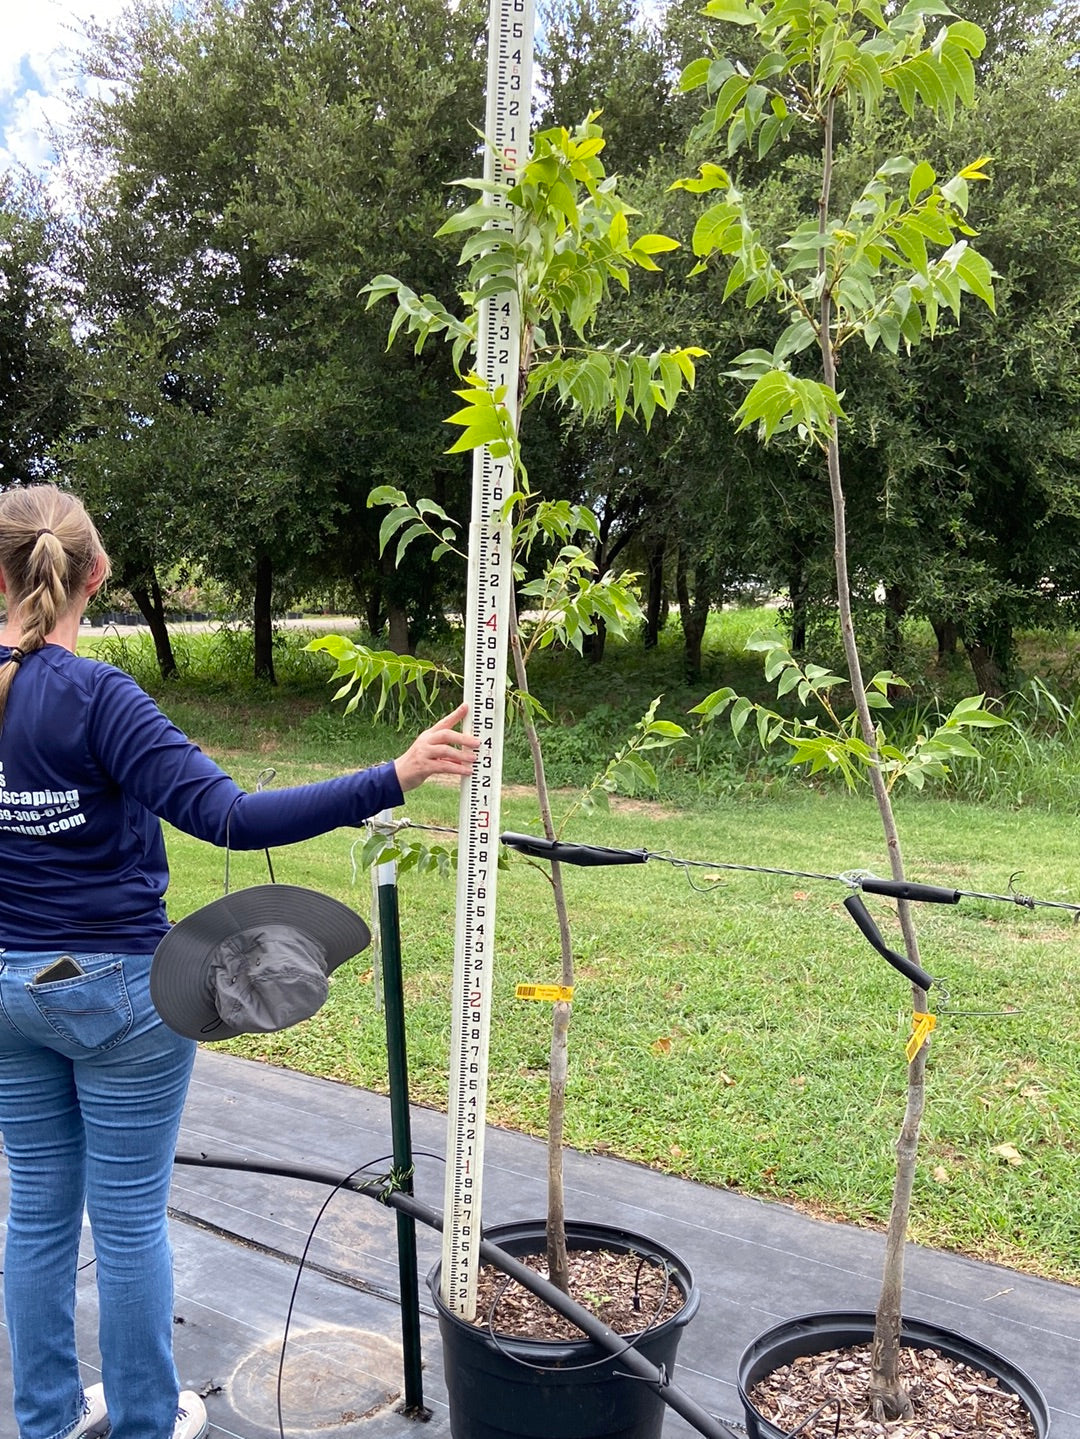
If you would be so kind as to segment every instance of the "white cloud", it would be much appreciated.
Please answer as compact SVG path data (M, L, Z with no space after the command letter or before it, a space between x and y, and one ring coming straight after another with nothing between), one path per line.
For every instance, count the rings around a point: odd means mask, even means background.
M50 129L63 124L68 114L67 90L81 83L77 63L82 25L92 19L106 23L122 12L128 0L0 0L3 17L3 42L0 48L0 169L22 164L38 174L46 174L55 159L49 139Z
M47 94L37 90L25 90L10 99L3 115L3 132L0 147L0 167L11 168L22 165L38 175L47 173L55 158L49 139L51 129L66 117L66 104L57 94Z

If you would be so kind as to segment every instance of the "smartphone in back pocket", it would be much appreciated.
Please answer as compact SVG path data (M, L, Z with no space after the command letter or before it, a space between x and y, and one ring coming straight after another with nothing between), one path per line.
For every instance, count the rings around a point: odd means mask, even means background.
M33 982L38 985L46 984L82 976L85 972L73 957L65 954L35 975Z

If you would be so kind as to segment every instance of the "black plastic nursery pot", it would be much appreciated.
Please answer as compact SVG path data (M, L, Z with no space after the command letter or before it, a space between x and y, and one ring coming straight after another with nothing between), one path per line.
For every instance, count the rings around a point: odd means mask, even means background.
M440 1295L440 1264L434 1265L427 1279L438 1310L453 1439L659 1439L668 1407L650 1385L627 1374L619 1359L591 1340L550 1341L491 1335L489 1329L468 1323L445 1307ZM573 1222L567 1224L567 1247L630 1253L668 1265L672 1280L686 1297L682 1310L646 1332L633 1346L652 1363L672 1372L682 1330L698 1310L700 1294L684 1261L658 1242L617 1227ZM517 1259L545 1251L545 1226L542 1220L500 1225L485 1231L485 1238Z
M768 1374L800 1357L866 1344L872 1340L875 1323L873 1313L836 1311L811 1314L784 1321L759 1334L743 1352L738 1366L738 1387L749 1439L788 1439L788 1434L760 1415L748 1397L755 1384ZM944 1356L963 1363L996 1379L1002 1389L1017 1395L1026 1407L1040 1439L1045 1439L1050 1427L1046 1401L1037 1384L1008 1360L964 1336L920 1320L905 1318L902 1323L901 1343L918 1349L933 1348Z

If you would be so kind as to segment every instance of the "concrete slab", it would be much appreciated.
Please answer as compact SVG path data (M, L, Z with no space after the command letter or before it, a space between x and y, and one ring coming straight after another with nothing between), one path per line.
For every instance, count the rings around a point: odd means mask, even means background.
M330 1190L298 1180L183 1166L176 1169L172 1196L177 1284L177 1351L184 1383L205 1393L214 1436L273 1439L278 1435L279 1364L283 1433L294 1438L405 1439L417 1425L397 1412L401 1383L395 1219L385 1208L347 1191L331 1198L309 1244L310 1232ZM568 1213L626 1226L662 1240L687 1260L704 1292L700 1314L685 1332L674 1380L710 1412L730 1421L741 1416L733 1379L739 1352L758 1332L784 1316L828 1308L871 1308L876 1294L882 1242L878 1234L809 1218L791 1209L666 1176L606 1156L571 1154L567 1158ZM342 1177L363 1166L382 1173L390 1148L389 1103L380 1096L205 1050L199 1055L179 1146L184 1153L238 1156L325 1168ZM912 1245L907 1258L907 1312L957 1330L1006 1354L1040 1383L1052 1409L1053 1439L1080 1439L1080 1290ZM535 1216L543 1211L543 1145L520 1134L492 1129L486 1144L485 1209L488 1224ZM413 1111L417 1197L441 1209L445 1119L433 1110ZM431 1297L421 1281L425 1401L432 1413L424 1439L448 1439L450 1429ZM80 1276L80 1331L88 1383L95 1377L93 1267ZM421 1226L417 1236L421 1276L438 1257L439 1236ZM0 1353L0 1413L10 1413L10 1375L6 1353ZM664 1439L680 1439L697 1432L671 1412Z

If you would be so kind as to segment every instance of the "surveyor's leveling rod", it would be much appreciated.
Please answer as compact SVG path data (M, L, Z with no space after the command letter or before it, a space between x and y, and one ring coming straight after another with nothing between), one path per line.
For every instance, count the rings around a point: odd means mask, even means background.
M512 572L509 526L498 521L503 504L515 488L511 458L495 459L485 446L474 453L465 644L465 697L470 707L469 723L482 741L478 766L463 787L460 807L452 1023L441 1295L448 1308L470 1320L475 1316L481 1233L482 1169L486 1099L507 658ZM528 150L534 24L534 0L490 0L484 179L512 181ZM516 424L520 343L518 294L509 292L482 299L478 312L477 372L495 390L504 387L506 406Z

